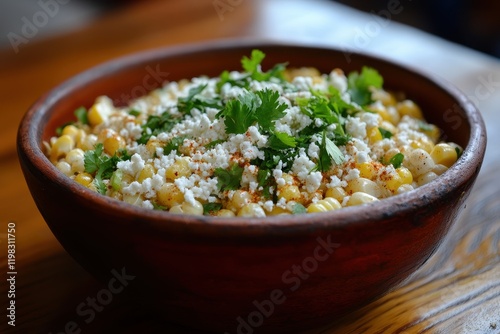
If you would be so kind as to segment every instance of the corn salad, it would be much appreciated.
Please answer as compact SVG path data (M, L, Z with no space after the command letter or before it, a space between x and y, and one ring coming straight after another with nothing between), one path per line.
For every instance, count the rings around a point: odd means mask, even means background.
M440 142L441 130L426 121L419 106L399 93L395 94L383 89L383 79L376 70L367 67L347 75L339 68L325 75L313 68L286 68L286 64L278 64L264 73L260 64L265 55L257 49L242 59L243 71L223 72L219 77L211 78L203 76L177 82L168 82L161 88L131 102L125 107L116 107L110 98L101 95L88 110L82 107L75 111L77 121L62 125L45 146L47 158L63 173L83 186L107 196L138 206L175 213L201 215L262 217L275 215L324 212L373 202L414 189L433 180L455 163L462 150L456 143Z

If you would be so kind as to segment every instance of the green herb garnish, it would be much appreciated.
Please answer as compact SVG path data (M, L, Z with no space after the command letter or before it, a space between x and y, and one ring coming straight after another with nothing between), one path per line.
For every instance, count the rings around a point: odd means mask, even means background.
M361 106L364 106L372 102L370 87L381 88L383 84L383 79L381 75L374 69L367 67L363 67L361 73L355 72L351 72L348 76L348 90L351 96L352 100Z
M145 124L142 126L143 130L141 136L137 141L140 144L147 144L152 135L156 136L161 133L170 131L178 122L179 120L178 118L174 118L168 111L164 111L161 116L151 115L149 116Z
M215 168L214 174L218 179L218 185L219 191L232 190L238 190L240 187L243 171L244 169L237 164L233 164L228 170L221 168Z
M88 124L87 110L84 106L77 108L74 112L74 114L79 122L82 124Z
M301 204L299 203L295 203L292 209L292 214L303 214L307 213L307 209Z
M392 132L389 131L380 127L378 129L381 134L383 138L388 139L389 139L393 136Z
M94 176L94 183L99 193L105 194L107 189L106 184L102 181L112 178L116 170L117 162L127 160L128 156L124 157L115 154L112 158L103 153L103 144L100 143L96 145L94 150L86 151L84 155L84 168L86 172ZM117 175L114 178L115 187L121 187L121 182L118 186L118 176L121 180L121 176Z
M394 166L394 168L398 168L401 167L402 163L404 159L404 155L401 153L396 153L388 162Z
M203 204L203 207L204 215L209 215L221 210L222 208L222 204L220 203L205 203L207 204Z

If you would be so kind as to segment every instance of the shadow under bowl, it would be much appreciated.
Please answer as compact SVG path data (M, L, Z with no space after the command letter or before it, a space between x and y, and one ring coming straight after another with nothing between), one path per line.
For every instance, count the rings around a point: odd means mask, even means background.
M215 43L173 47L137 54L112 61L78 75L57 87L39 99L24 116L18 132L18 153L24 175L35 202L48 225L65 249L86 269L107 284L123 285L168 321L212 331L243 332L255 329L272 332L289 332L323 325L386 294L419 268L433 253L462 207L480 170L486 144L485 127L478 111L464 95L447 83L374 56L352 53L347 58L343 51L327 48L252 41L224 41ZM119 105L159 86L166 80L173 81L202 75L217 76L224 70L240 70L240 58L257 47L267 55L262 66L266 68L276 63L288 62L290 67L313 66L326 73L337 67L347 72L369 66L378 70L384 78L386 89L404 92L421 106L427 120L443 129L447 140L455 142L465 148L459 160L437 179L413 191L370 204L327 213L256 218L221 218L176 215L132 206L97 194L77 184L58 171L42 153L42 142L55 134L56 127L72 119L74 109L80 106L91 106L98 95L107 95Z

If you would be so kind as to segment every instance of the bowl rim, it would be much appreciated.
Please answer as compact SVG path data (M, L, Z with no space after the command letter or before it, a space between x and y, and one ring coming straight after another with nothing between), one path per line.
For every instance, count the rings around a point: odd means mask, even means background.
M486 148L486 129L480 113L474 104L457 88L450 83L436 76L373 54L329 46L256 39L227 40L191 43L152 49L119 57L90 68L61 83L40 97L27 111L20 122L17 138L18 157L24 156L31 164L45 175L48 182L52 182L91 204L98 205L118 215L126 215L159 231L182 231L186 233L203 234L207 232L219 232L223 229L225 235L262 234L294 234L306 231L313 232L318 229L335 229L354 224L375 224L380 221L406 214L414 209L429 206L462 186L479 172ZM43 130L37 125L49 118L51 106L83 83L95 80L104 75L109 75L143 63L151 63L156 60L186 54L211 51L222 51L237 48L265 48L268 47L299 48L311 51L348 52L351 56L369 58L375 61L399 68L423 79L450 95L464 111L466 119L470 126L470 138L462 154L455 164L435 180L409 192L392 196L378 202L322 213L295 215L272 216L263 218L235 217L228 218L174 214L135 206L94 192L78 184L60 172L49 160L40 149Z

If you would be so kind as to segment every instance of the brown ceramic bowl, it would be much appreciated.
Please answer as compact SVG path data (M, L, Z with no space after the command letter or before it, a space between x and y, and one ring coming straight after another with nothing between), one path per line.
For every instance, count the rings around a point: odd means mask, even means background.
M355 53L347 54L335 49L264 43L224 42L162 49L118 59L78 75L49 92L32 106L21 122L18 135L18 152L23 171L34 200L47 223L64 248L86 269L107 283L113 275L112 270L136 277L127 282L127 289L138 291L137 296L166 319L186 326L228 333L246 333L256 329L272 332L288 332L323 325L385 294L413 273L433 254L463 206L480 169L486 145L485 127L478 111L465 96L449 84L379 58ZM240 58L254 48L259 48L267 54L263 67L286 61L291 67L313 66L326 73L336 66L350 72L366 65L378 69L385 79L385 87L404 92L421 106L428 120L443 129L448 139L466 148L455 165L434 181L413 191L368 205L347 208L329 213L261 218L226 218L183 216L139 208L97 194L77 184L60 173L41 152L42 141L51 138L57 126L71 119L73 110L82 105L89 107L98 95L107 95L119 103L157 86L164 80L172 81L202 75L216 76L226 69L240 69Z

